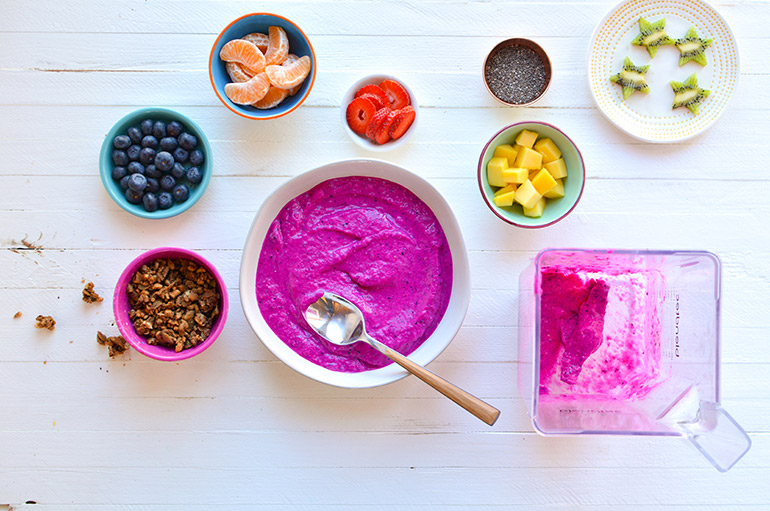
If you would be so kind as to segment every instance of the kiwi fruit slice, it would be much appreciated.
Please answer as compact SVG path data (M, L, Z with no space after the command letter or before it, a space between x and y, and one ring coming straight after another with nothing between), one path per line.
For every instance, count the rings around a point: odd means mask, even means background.
M632 40L632 45L642 46L646 47L651 58L654 58L660 46L669 45L674 44L674 40L669 37L664 31L665 23L665 17L653 23L651 23L640 16L638 23L639 23L640 33L636 38Z
M649 93L649 87L646 82L644 76L647 72L650 66L635 66L632 62L629 57L625 57L624 61L623 70L617 74L610 77L610 81L621 86L623 90L623 99L625 100L637 91L645 93Z
M691 60L703 66L707 66L707 60L705 54L705 50L713 43L713 39L705 39L698 37L695 27L690 27L687 32L684 38L676 39L674 43L680 52L679 67Z
M698 115L700 103L710 94L710 91L703 89L698 86L696 73L692 73L683 83L674 81L669 82L675 94L672 110L681 107L686 107L694 114Z

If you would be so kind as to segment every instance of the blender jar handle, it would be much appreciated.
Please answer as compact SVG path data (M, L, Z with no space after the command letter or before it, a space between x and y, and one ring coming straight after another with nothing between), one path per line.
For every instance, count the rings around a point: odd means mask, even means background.
M726 472L744 456L751 446L751 440L743 428L734 420L730 414L717 403L707 402L701 402L697 421L690 424L680 424L691 443L708 459L711 464L721 472Z

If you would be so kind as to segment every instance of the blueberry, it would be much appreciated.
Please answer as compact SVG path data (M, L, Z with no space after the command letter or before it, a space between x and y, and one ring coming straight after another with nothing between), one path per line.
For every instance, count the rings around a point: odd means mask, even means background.
M181 163L177 162L176 162L172 168L171 171L171 175L175 177L175 179L178 179L185 175L185 168Z
M142 201L143 193L144 192L132 190L130 188L126 190L125 195L129 203L134 204L138 204Z
M165 151L171 152L175 150L178 146L178 142L176 138L172 137L165 137L160 139L160 148Z
M129 161L129 157L126 152L118 149L114 149L112 153L112 159L115 165L122 166L127 165Z
M198 142L196 137L184 131L178 138L179 145L184 149L190 151L196 147Z
M176 121L171 121L166 127L166 132L168 136L173 137L178 137L183 131L183 127L180 123Z
M179 203L185 202L189 197L189 188L183 184L175 186L172 193L175 201Z
M174 149L173 155L177 162L181 163L185 163L188 159L189 155L188 151L180 147L175 150Z
M146 119L142 121L141 126L141 131L143 135L151 135L153 130L153 121L150 119Z
M144 207L146 211L151 212L158 210L158 200L157 196L153 193L146 193L142 199Z
M129 174L145 174L146 170L144 164L143 166L140 162L132 161L134 162L130 162L127 168Z
M147 178L142 174L136 173L134 174L130 174L128 184L129 189L139 192L142 192L147 186Z
M157 168L154 164L151 164L146 167L145 173L146 177L156 179L160 179L162 176L162 174Z
M191 152L189 158L190 163L195 166L201 166L204 161L204 156L202 152L200 150L196 149Z
M118 135L113 139L113 144L116 149L124 149L128 148L131 144L131 139L126 135Z
M194 166L187 169L186 174L186 180L192 184L199 184L202 180L202 174L199 168Z
M144 165L149 165L153 163L156 155L155 149L146 147L141 150L139 157L139 161Z
M166 136L166 124L162 121L156 121L153 126L152 134L158 139L160 139Z
M170 208L173 204L173 196L167 190L158 194L158 205L160 209L166 209Z
M131 127L127 129L127 134L132 143L136 144L140 143L143 136L141 131L137 128L135 127Z
M128 175L126 175L122 178L121 178L119 183L121 188L124 190L127 190L128 188L128 183L130 176Z
M185 167L181 164L177 162L178 163L175 163L170 172L173 177L178 180L183 178L185 176L186 170L185 172Z
M131 145L126 152L129 159L133 161L139 160L139 156L141 151L141 147L138 145Z
M171 170L174 165L174 158L171 153L164 151L160 151L155 157L154 161L156 168L162 172L167 172Z
M176 185L176 181L174 177L170 175L164 175L160 180L160 188L165 191L169 191L173 189Z
M112 171L112 178L117 181L119 181L128 174L126 167L120 166L115 166Z
M152 178L148 178L147 181L147 186L145 190L145 192L152 193L157 193L160 189L159 183L158 179Z
M144 137L143 137L141 142L141 146L147 148L145 147L149 147L155 149L157 148L159 144L157 138L152 135L148 135Z

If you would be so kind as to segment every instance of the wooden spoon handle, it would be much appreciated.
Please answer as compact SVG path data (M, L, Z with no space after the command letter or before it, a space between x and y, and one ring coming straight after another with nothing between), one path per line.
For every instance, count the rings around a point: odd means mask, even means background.
M412 361L403 355L379 342L375 341L379 346L375 346L386 356L463 408L490 426L494 424L499 417L500 411L492 406Z

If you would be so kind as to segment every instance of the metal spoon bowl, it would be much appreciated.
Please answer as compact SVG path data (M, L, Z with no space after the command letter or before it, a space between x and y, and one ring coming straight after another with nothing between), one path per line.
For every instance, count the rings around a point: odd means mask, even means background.
M400 353L373 338L366 333L364 317L358 307L346 299L333 293L325 292L320 299L309 305L305 312L305 317L309 325L320 335L333 344L342 346L358 342L366 342L390 359L489 425L493 425L500 414L499 410L412 361Z

